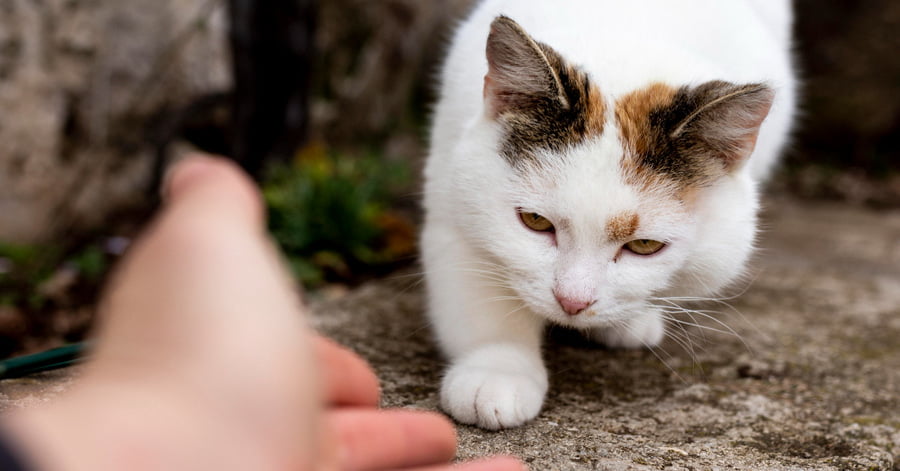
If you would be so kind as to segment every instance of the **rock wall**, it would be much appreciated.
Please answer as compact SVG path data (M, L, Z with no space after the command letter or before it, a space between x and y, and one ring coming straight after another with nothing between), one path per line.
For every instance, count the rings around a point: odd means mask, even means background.
M199 94L229 88L230 82L225 46L226 27L221 2L211 0L0 0L0 240L24 242L56 238L97 224L115 210L144 195L153 146L147 145L152 123L162 110L180 107Z

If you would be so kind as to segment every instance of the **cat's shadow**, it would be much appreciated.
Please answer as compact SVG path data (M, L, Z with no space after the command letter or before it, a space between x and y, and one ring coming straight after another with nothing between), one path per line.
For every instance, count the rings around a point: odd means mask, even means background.
M565 404L587 407L606 407L616 404L663 397L688 383L703 379L703 373L685 371L677 371L673 364L673 359L683 354L675 352L660 354L667 346L662 349L611 349L586 337L581 331L553 325L545 335L544 356L552 385L548 393L547 407L552 409ZM685 361L674 361L679 365Z
M575 329L555 325L548 327L545 335L546 345L548 348L555 347L566 347L578 349L586 349L606 351L611 351L603 345L589 339L581 332Z

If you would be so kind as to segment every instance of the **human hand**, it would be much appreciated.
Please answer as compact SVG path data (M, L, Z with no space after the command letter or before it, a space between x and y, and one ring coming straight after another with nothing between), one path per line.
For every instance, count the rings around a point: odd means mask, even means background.
M325 420L335 447L336 469L355 470L406 469L452 460L456 449L456 436L452 423L441 414L403 410L376 410L379 399L378 381L371 369L356 355L327 339L316 337L313 341L319 363L322 367L326 401L333 407L326 412ZM514 471L524 469L519 462L511 458L495 458L451 468L460 471ZM429 471L447 470L451 467L427 467Z
M378 385L373 373L358 357L328 341L307 335L299 299L264 229L262 204L254 185L229 162L207 158L195 158L176 167L166 189L167 206L125 259L102 303L99 340L78 386L50 405L21 412L8 420L7 428L21 444L27 457L40 467L57 470L152 469L298 469L379 469L429 465L448 461L456 450L453 428L442 416L404 411L377 411ZM517 463L508 460L479 465L493 470L521 469Z

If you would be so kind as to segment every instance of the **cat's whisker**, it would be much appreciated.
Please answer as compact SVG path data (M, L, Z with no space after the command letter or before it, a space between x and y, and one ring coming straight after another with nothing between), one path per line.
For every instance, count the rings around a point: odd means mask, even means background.
M693 338L690 332L682 326L680 326L679 330L668 330L664 333L665 337L670 339L677 343L689 356L692 362L697 363L697 354L698 350L703 351L702 344L696 343Z
M732 331L725 330L693 322L684 321L684 320L673 317L665 316L665 319L676 324L677 325L682 328L687 327L693 327L697 329L701 332L712 332L724 335L733 336L739 338L741 337ZM703 341L709 341L705 337Z
M744 313L728 302L736 299L744 295L755 281L759 274L755 274L752 279L746 282L744 288L739 292L731 296L726 297L710 298L708 301L722 305L726 307L732 312L736 314L743 322L751 327L757 335L766 340L770 340L771 336L765 332L747 317Z
M660 311L663 317L674 326L678 326L683 331L685 336L689 339L691 338L685 327L691 327L696 328L704 340L704 342L708 341L705 336L705 332L711 332L736 337L750 353L752 350L748 344L740 334L722 321L713 316L720 313L712 311L694 309L690 309L680 305L669 299L663 299L668 305L654 305ZM695 315L702 318L706 318L720 325L722 328L701 324ZM696 353L691 347L689 353L694 364L698 364L696 357ZM688 321L675 317L675 314L683 314L689 316L692 321Z
M694 345L686 331L681 334L677 332L671 331L666 331L664 334L665 337L670 339L680 346L691 357L692 361L696 362L696 353L694 347Z
M697 353L698 350L702 352L706 350L702 345L708 341L704 335L704 331L712 328L694 322L690 322L679 319L669 314L663 314L662 317L673 327L679 331L669 330L665 332L666 337L670 338L681 346L691 357L691 362L695 365L699 365ZM703 343L694 343L691 333L686 327L693 327L699 329ZM718 332L727 334L729 333L721 330L715 329Z
M694 311L680 307L675 308L669 307L668 309L664 308L659 308L664 312L673 320L685 323L679 325L688 325L693 326L699 329L699 335L704 342L708 341L704 327L697 319L694 315ZM675 314L683 314L687 316L692 320L689 323L680 319L676 319Z
M499 273L494 272L489 270L473 269L462 269L458 271L477 276L482 279L506 282L511 282L510 278Z
M526 308L527 307L525 303L522 303L510 311L506 312L502 317L505 319L510 317L514 314L521 311L521 310Z
M634 331L634 327L628 322L623 320L615 323L619 325L618 326L623 328L635 337L640 340L641 344L655 356L676 378L685 383L687 382L657 351L661 351L666 354L669 359L673 357L663 348L656 346L652 346L646 342L643 338Z
M738 315L742 321L748 325L763 339L770 340L771 336L766 333L753 322L742 312L728 302L743 296L750 288L761 274L757 273L750 277L742 277L743 288L735 294L729 296L709 297L669 297L668 299L676 301L695 302L693 301L704 302L710 302L725 306L732 312ZM706 284L695 273L693 277L698 283L706 287ZM710 291L707 286L707 291Z
M483 300L486 303L498 302L507 301L521 301L521 299L515 296L494 296L496 297L487 298Z
M406 293L425 284L425 274L422 272L414 272L416 273L397 275L391 275L385 279L389 281L401 281L411 280L409 283L396 293L395 300L400 296Z
M696 319L695 314L704 315L709 318L715 320L721 324L723 323L712 317L715 312L709 313L702 311L687 309L681 307L661 306L655 306L671 320L681 324L695 327L701 330L701 335L705 331L713 331L736 337L741 337L734 330L726 331L703 325ZM675 314L682 314L687 316L692 320L690 322L674 317ZM703 337L704 342L708 340L704 335Z
M678 336L675 332L666 332L666 337L671 339L677 343L690 357L692 367L699 368L701 373L704 373L702 364L699 360L697 350L705 351L702 345L696 344L692 341L688 332ZM678 338L684 339L679 343ZM688 343L686 345L682 342Z
M414 329L409 332L405 338L408 339L415 337L417 337L424 332L429 331L433 327L428 324L424 324Z
M679 344L690 356L692 361L696 363L697 356L696 355L695 345L688 330L686 329L684 324L677 322L678 320L666 315L662 315L664 320L674 322L674 326L678 328L681 333L667 329L664 331L664 335Z
M500 272L487 269L471 267L471 268L460 265L442 268L444 272L457 272L473 274L483 279L505 283L511 282L508 276ZM426 277L432 274L439 273L437 270L429 270L421 273Z
M716 312L700 310L688 309L681 306L674 305L672 306L655 306L669 314L676 313L680 313L690 315L694 321L694 326L706 331L710 331L732 336L739 340L747 351L752 354L753 350L743 337L743 336L723 321L715 317L713 314L721 314ZM721 329L703 325L696 321L693 317L695 315L708 319L723 328Z

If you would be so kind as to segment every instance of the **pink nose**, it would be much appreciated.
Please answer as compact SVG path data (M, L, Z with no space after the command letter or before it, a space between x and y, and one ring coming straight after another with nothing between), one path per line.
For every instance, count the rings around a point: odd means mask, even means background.
M554 293L558 302L566 313L572 316L576 315L593 304L593 301L564 296Z

